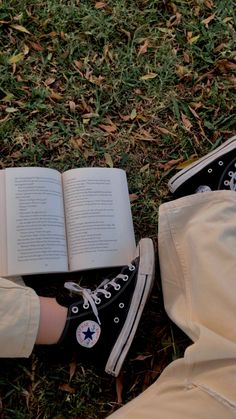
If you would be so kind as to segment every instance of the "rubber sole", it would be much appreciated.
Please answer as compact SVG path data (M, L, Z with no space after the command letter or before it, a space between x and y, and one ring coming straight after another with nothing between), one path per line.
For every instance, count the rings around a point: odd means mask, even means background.
M155 263L155 257L154 248L152 240L148 238L145 238L140 240L137 250L140 257L139 267L137 277L136 287L132 299L129 311L124 325L108 359L105 369L106 372L116 377L119 373L132 342L138 326L144 308L152 288L154 279Z

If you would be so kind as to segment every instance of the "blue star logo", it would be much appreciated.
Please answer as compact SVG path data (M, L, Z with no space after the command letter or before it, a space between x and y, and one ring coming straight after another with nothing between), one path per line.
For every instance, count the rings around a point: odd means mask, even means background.
M84 331L82 332L84 335L84 340L88 339L92 340L93 339L93 335L95 332L90 330L89 326L87 330L88 331Z

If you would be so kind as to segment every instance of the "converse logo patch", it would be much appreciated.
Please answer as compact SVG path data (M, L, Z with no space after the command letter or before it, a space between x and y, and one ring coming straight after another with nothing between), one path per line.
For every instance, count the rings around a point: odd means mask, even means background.
M101 330L101 329L98 323L94 321L90 320L86 320L79 325L76 330L76 338L79 344L84 347L89 348L93 347L97 342L100 336Z

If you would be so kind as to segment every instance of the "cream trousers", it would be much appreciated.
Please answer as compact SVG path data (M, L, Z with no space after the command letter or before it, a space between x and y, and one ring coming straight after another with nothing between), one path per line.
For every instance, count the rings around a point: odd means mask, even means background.
M0 278L0 295L1 299L0 310L0 357L29 357L32 351L36 340L39 325L40 309L39 298L34 291L34 290L25 286L21 278L16 278L8 279Z
M166 368L158 380L138 397L111 415L109 419L221 419L236 418L236 268L236 193L229 191L214 191L189 196L161 205L159 216L159 255L165 307L170 318L194 341L186 350L183 358L175 361Z

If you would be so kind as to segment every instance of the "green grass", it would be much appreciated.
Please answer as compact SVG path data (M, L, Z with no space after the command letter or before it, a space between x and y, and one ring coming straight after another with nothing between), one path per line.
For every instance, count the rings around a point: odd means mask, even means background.
M203 155L231 136L235 127L235 40L235 13L234 0L221 0L127 1L123 0L107 1L102 8L96 8L96 1L56 0L1 0L0 8L0 167L33 165L50 166L62 171L73 167L112 165L126 169L131 193L137 195L132 206L136 237L151 236L157 245L158 210L159 204L168 199L167 182L180 162ZM90 367L79 366L69 382L70 360L62 355L55 357L55 353L38 347L30 359L1 361L0 399L4 418L103 418L117 407L115 380ZM135 341L124 368L123 385L123 402L127 402L150 384L170 361L183 353L188 340L168 321L163 308L158 279ZM70 394L61 384L69 384L75 393ZM149 355L144 360L137 360L138 355ZM48 295L51 291L46 287L40 290ZM206 19L211 16L212 20L207 23Z

